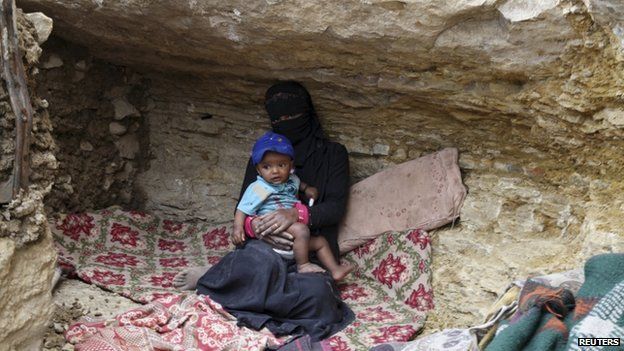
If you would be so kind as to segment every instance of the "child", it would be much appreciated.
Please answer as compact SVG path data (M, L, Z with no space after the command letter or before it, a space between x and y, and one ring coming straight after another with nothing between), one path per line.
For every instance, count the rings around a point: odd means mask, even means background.
M257 180L248 186L243 195L236 210L232 240L236 246L245 241L244 224L246 216L262 215L283 208L293 208L298 201L296 196L300 190L310 199L315 199L319 196L317 189L302 182L294 173L293 161L294 157L294 150L289 140L284 136L271 132L267 132L257 140L253 147L252 154L252 161L258 173ZM309 250L315 251L320 261L331 273L334 280L342 280L354 267L350 265L340 265L335 259L325 238L321 236L311 236L308 227L304 224L295 222L285 231L294 237L293 249L298 273L325 272L322 268L309 262Z

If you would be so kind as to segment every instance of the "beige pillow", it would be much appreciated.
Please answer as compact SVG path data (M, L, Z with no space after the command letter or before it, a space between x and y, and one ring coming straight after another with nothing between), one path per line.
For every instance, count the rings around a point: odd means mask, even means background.
M338 242L341 253L347 252L387 231L399 231L415 228L429 230L449 223L459 217L460 210L466 195L466 189L462 182L458 162L458 149L448 148L384 170L357 183L351 187L346 213L339 227Z

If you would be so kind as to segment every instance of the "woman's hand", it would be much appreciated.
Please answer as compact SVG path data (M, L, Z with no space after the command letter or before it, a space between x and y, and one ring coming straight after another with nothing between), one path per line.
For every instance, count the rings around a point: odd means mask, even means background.
M298 212L296 208L292 208L290 209L281 209L256 218L252 222L252 226L257 237L262 239L270 244L279 248L289 250L292 246L293 237L290 234L283 232L298 220Z

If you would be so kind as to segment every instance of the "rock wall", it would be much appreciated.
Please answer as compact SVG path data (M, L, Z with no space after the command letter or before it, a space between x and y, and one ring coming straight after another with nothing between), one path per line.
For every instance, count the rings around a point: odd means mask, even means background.
M148 107L145 93L148 82L130 69L100 61L91 56L88 49L53 36L43 47L44 51L41 61L41 71L38 77L38 94L48 101L53 130L53 136L57 143L56 154L59 164L56 176L57 180L46 203L50 210L58 212L70 212L102 208L116 204L129 207L140 207L140 194L133 193L136 174L144 165L147 156L146 149L149 139L142 115L144 109Z
M51 297L52 281L56 257L43 203L44 198L49 192L54 180L54 172L58 165L53 153L56 146L52 137L46 101L37 97L34 87L35 81L30 79L29 91L33 105L34 114L32 134L32 144L30 150L31 184L27 193L23 192L8 204L0 204L0 285L2 289L0 296L0 342L1 350L37 350L41 348L41 341L46 325L52 314L53 310ZM20 50L24 55L28 78L36 76L37 71L36 64L41 52L39 45L44 39L47 24L52 25L49 19L35 15L32 23L19 11L17 17ZM0 88L0 133L2 140L0 147L0 182L9 179L12 172L15 148L15 116L12 111L4 80Z
M143 191L146 208L182 218L229 219L252 140L268 127L262 107L263 91L277 79L297 79L309 88L323 124L330 137L345 144L351 155L353 180L361 179L383 168L447 146L460 148L460 163L469 191L459 225L434 232L434 278L437 306L427 328L478 324L488 306L511 279L580 266L585 258L597 253L624 250L620 211L624 205L620 175L623 167L624 73L622 49L624 11L616 0L558 0L364 1L348 0L332 3L268 0L215 2L207 1L172 2L155 5L140 1L109 2L20 0L25 9L43 11L55 19L60 37L86 46L95 57L140 71L150 83L146 93L154 101L153 110L142 112L149 126L149 169L139 174L136 184Z

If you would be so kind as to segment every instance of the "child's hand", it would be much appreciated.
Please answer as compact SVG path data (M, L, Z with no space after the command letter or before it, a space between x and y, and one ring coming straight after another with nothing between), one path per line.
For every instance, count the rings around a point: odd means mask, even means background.
M237 246L241 244L245 241L245 235L244 231L242 227L235 227L231 235L231 240L233 244Z
M317 200L319 195L318 193L318 189L314 187L310 186L308 186L305 190L304 192L307 198Z

